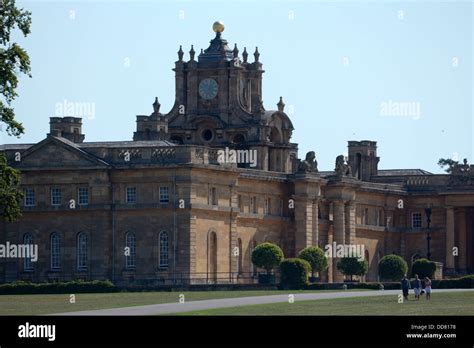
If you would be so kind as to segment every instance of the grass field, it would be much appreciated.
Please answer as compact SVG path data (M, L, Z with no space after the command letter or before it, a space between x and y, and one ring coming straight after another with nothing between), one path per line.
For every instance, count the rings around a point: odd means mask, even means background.
M404 315L474 315L474 292L460 292L456 293L443 293L433 294L431 301L426 301L424 296L418 301L414 301L412 295L410 301L398 303L398 295L366 297L361 297L307 301L296 302L292 303L278 303L205 310L193 312L180 313L177 315Z
M75 294L75 304L70 304L70 294L38 295L0 295L0 315L36 315L88 310L103 309L156 304L178 302L180 294L185 294L185 301L192 301L212 299L255 296L286 294L286 292L276 290L270 291L253 290L255 291L218 291L196 292L145 292L80 294ZM322 292L320 291L294 291L291 293L316 292Z

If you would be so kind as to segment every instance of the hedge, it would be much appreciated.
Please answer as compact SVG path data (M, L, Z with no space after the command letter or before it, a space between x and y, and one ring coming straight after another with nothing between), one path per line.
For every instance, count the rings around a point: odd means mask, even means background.
M304 289L311 290L333 290L342 289L343 284L347 285L347 289L364 289L379 290L382 284L385 290L396 290L401 289L401 282L375 282L371 283L357 282L347 282L345 283L315 283L307 285ZM468 275L463 277L454 279L432 280L432 287L435 292L437 289L474 288L474 275Z
M281 283L280 287L283 289L303 289L308 283L308 273L311 272L311 267L309 263L305 260L297 258L289 258L282 261L280 265Z
M0 284L0 295L13 294L60 294L83 293L107 293L120 291L121 290L108 280L102 281L98 280L90 281L75 280L77 281L63 282L39 283L33 283L22 281L17 281L12 283Z
M404 259L399 256L394 254L390 254L383 257L379 262L378 267L378 271L380 279L390 281L396 281L401 280L404 275L407 274L408 266Z
M414 277L416 273L420 277L418 278L422 279L426 277L432 278L432 277L436 270L436 263L425 258L420 258L415 261L412 265L412 277Z

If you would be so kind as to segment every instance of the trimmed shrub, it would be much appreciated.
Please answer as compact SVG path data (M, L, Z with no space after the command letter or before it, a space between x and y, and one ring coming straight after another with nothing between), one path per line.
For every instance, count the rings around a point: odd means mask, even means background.
M301 259L306 260L310 264L311 268L311 275L314 279L315 272L322 272L328 268L328 260L323 250L318 247L314 246L310 246L301 250L298 256Z
M350 281L352 281L354 275L361 276L367 273L368 269L368 263L366 260L362 260L362 261L357 258L353 257L343 257L337 264L337 269L343 274L350 277Z
M270 274L270 271L275 267L279 266L282 261L284 257L283 251L276 244L268 243L263 243L256 246L252 253L251 259L253 264L258 267L263 268L267 271L267 274Z
M379 262L378 267L378 272L381 279L382 280L395 281L399 281L407 272L408 268L407 264L403 258L399 256L394 254L384 256Z
M423 278L427 277L432 278L432 277L436 270L436 263L425 258L420 258L415 261L412 265L412 276L414 277L415 274L418 274L419 278Z
M297 258L290 258L282 261L280 265L281 279L281 289L302 289L309 284L308 281L308 274L311 270L310 264L305 260Z
M116 292L120 290L111 282L107 280L103 281L96 280L87 282L80 280L65 282L39 283L32 283L21 281L17 281L12 283L2 284L0 286L0 294L54 294L77 293L103 293Z

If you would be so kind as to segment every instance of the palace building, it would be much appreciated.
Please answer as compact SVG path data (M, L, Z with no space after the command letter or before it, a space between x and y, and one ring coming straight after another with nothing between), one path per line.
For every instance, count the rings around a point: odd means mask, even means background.
M24 193L21 218L15 222L0 222L0 243L38 244L38 260L5 258L0 260L0 283L21 279L36 281L83 279L110 279L119 284L255 283L258 271L251 263L251 251L260 243L270 241L280 246L286 257L296 257L299 251L310 245L356 244L364 246L364 256L370 265L365 281L377 281L378 261L385 255L394 253L402 256L410 266L416 258L429 256L446 276L474 272L474 166L465 163L453 166L451 174L436 175L420 169L378 169L379 157L376 141L348 141L348 157L337 156L333 172L318 171L315 152L311 152L299 158L297 144L291 142L293 126L281 97L275 110L266 110L262 102L262 65L259 52L256 48L251 62L246 48L240 53L236 45L232 49L223 37L224 24L216 22L213 27L215 35L208 48L197 55L192 46L186 61L181 46L175 64L175 104L168 113L162 113L156 98L151 115L139 115L132 141L86 142L81 119L76 117L50 117L50 130L45 139L35 144L0 145L0 150L6 157L9 165L21 171L21 182ZM339 282L345 278L336 268L337 259L332 258L328 269L320 275L322 281Z

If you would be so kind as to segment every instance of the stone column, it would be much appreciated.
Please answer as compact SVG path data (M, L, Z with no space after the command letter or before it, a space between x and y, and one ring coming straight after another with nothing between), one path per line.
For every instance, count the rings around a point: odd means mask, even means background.
M345 206L345 243L348 244L355 244L356 221L356 203L353 201L349 201Z
M329 283L333 283L334 280L333 275L333 258L330 258L328 261L327 278L327 282ZM334 239L333 238L334 234L334 230L332 225L330 225L328 229L328 234L327 243L328 245L332 245Z
M339 245L343 245L345 242L345 216L344 201L340 200L338 201L334 201L334 219L333 223L334 229L334 241ZM344 276L337 269L337 262L339 261L336 257L334 247L333 252L332 258L333 262L333 276L334 282L341 282L344 280Z
M457 222L459 222L457 231L458 233L458 243L457 247L459 248L459 252L458 261L459 271L465 272L467 267L466 263L467 259L467 252L466 254L467 248L466 227L466 212L465 208L461 208L463 209L459 209Z
M447 207L446 210L446 246L445 244L446 252L445 269L445 273L449 274L450 273L454 273L455 265L453 251L455 236L455 228L454 211L454 207Z
M313 205L312 200L308 199L305 197L296 197L295 204L296 235L295 236L295 248L296 246L295 255L297 255L303 249L308 246L311 246L313 241Z
M318 215L319 213L318 208L319 200L315 199L313 202L313 209L312 213L313 221L313 237L312 244L316 246L318 246L319 242L319 220Z

